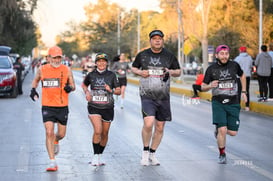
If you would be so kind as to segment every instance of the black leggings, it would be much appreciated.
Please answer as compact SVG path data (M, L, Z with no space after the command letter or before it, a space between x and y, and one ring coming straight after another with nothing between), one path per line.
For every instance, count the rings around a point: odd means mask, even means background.
M258 75L259 88L260 96L261 97L265 97L267 98L268 91L268 87L267 85L269 76L260 76Z

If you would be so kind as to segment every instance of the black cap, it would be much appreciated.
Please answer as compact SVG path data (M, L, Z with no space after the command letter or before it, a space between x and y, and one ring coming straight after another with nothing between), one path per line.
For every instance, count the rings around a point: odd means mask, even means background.
M150 40L153 36L157 35L163 38L164 36L163 32L160 30L154 30L150 32L149 34Z
M101 59L103 59L107 61L108 61L108 56L104 53L99 53L96 55L95 62Z

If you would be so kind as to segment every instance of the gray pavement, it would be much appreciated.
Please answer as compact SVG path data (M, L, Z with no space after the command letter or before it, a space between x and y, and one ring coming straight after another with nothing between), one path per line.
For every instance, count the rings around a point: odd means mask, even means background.
M256 80L251 80L250 87L250 111L267 115L272 116L273 116L273 101L262 102L258 102L259 90L258 81ZM183 80L180 79L182 78L175 78L172 79L171 88L171 92L184 95L189 97L193 96L192 85L195 81L195 76L193 75L183 75ZM136 76L132 74L129 74L128 78L128 82L136 84L138 84L139 77ZM199 94L201 99L210 100L211 98L211 92L202 92ZM244 108L244 103L241 103L242 108Z
M23 85L24 93L15 99L5 98L0 98L0 113L1 117L0 136L0 155L1 159L0 166L0 180L7 181L91 181L95 180L102 181L182 181L208 181L229 180L268 181L273 180L272 140L273 134L272 130L273 124L271 117L251 112L242 112L240 130L236 137L228 137L227 144L227 153L228 161L226 165L218 164L218 151L213 133L214 127L211 123L211 109L210 102L202 100L196 104L189 103L185 105L183 101L184 96L171 94L172 113L173 121L167 123L164 132L164 136L156 155L161 162L161 166L141 166L140 162L142 149L141 130L143 123L139 97L138 86L128 83L123 110L117 101L115 109L115 118L111 126L108 143L104 153L105 166L93 167L89 163L93 154L91 143L93 131L92 126L87 116L86 102L83 91L80 86L82 81L81 73L75 71L76 91L70 94L70 112L66 137L60 142L61 150L56 158L59 168L58 172L51 173L45 171L48 161L48 157L45 146L45 133L41 115L41 103L30 101L29 94L33 74L28 75Z

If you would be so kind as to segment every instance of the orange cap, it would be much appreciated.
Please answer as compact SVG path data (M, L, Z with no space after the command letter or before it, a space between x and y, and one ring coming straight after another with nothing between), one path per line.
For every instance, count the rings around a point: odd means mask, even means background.
M63 55L62 50L61 48L57 46L55 46L51 47L48 51L48 55L52 57L62 56Z

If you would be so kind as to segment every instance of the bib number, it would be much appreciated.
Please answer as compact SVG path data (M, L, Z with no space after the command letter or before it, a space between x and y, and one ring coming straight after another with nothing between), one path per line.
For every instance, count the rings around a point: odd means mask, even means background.
M60 83L59 79L44 79L43 82L43 87L49 88L50 87L60 87Z

